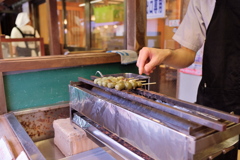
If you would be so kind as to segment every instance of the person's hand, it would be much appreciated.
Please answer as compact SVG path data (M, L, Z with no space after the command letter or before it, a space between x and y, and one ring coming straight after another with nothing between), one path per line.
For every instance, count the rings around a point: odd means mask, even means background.
M144 74L148 75L153 72L154 69L164 61L166 57L170 54L168 49L158 49L145 47L140 50L138 60L136 65L137 65L139 69L139 73L140 75L144 73Z

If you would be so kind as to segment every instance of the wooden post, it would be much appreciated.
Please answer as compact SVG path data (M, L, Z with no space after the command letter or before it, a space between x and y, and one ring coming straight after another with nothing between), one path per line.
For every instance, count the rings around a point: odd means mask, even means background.
M5 38L2 36L0 36L0 59L3 59L2 44L2 38Z
M127 5L127 12L126 10L127 18L126 24L127 26L127 49L132 50L134 50L138 52L141 48L145 46L146 40L146 20L147 22L146 15L146 1L140 0L133 0L129 1L126 1Z
M6 100L4 86L3 78L3 74L4 73L0 72L0 115L7 113L7 109Z
M57 1L55 0L46 0L47 8L49 14L48 18L49 28L50 47L49 45L50 50L50 54L53 55L60 55L61 53L59 37L58 21L57 8Z
M44 43L43 38L40 38L40 50L41 56L45 56ZM39 56L40 56L40 55L39 54Z
M5 95L4 84L3 79L3 75L1 71L0 73L0 115L6 113L7 111L6 100ZM1 43L2 35L0 38L0 59L3 59L2 47Z
M91 8L90 1L85 0L85 4L84 17L85 21L84 19L85 35L86 35L85 37L85 41L86 45L85 46L85 50L91 50L91 16L90 18L91 12ZM105 48L104 49L105 51Z

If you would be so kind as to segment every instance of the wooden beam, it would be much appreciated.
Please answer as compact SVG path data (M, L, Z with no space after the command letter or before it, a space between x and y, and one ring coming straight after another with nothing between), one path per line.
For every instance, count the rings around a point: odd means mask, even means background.
M90 50L91 48L91 8L90 1L86 0L85 0L84 15L84 21L85 37L85 50ZM105 47L104 49L106 49Z
M0 74L0 115L5 114L3 113L7 113L7 108L6 99L4 85L3 77L3 73L1 71Z
M126 1L127 5L127 12L126 10L127 18L127 41L127 49L132 50L138 51L143 47L145 46L146 40L146 20L147 22L146 13L146 1L140 0L133 0L129 1Z
M118 54L114 53L81 53L79 54L62 55L56 56L49 56L33 57L29 57L10 59L4 59L0 60L0 72L20 71L25 70L47 69L56 68L73 67L87 65L93 65L111 63L116 63L121 61L120 57Z
M0 52L0 59L3 59L3 57L2 44L1 40L4 36L5 38L4 34L3 36L0 36L0 47L1 45Z
M137 0L136 7L136 38L134 46L135 46L135 50L138 51L142 48L146 46L146 39L147 17L147 11L146 13L147 5L147 1L139 0Z
M127 18L126 16L127 20L127 32L126 30L127 34L127 49L131 50L135 50L134 46L134 42L136 35L135 29L136 27L136 0L132 0L130 1L128 0L126 1L127 5L127 12L126 10Z
M46 0L47 8L49 14L48 15L49 30L50 46L49 45L50 50L50 54L53 55L60 55L61 53L59 37L58 21L57 8L57 1L55 0Z

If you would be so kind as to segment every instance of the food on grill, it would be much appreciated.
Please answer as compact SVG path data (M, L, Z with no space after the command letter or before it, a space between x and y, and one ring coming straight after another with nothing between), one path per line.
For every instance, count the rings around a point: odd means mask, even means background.
M131 83L127 81L123 84L125 85L125 89L128 90L133 89L133 87Z
M97 78L95 79L94 80L94 84L98 84L98 82L100 79L101 78Z
M115 88L116 83L114 82L109 82L107 85L108 88Z
M117 90L125 90L123 89L127 90L136 89L138 87L142 87L142 85L146 85L141 83L144 81L139 81L136 79L130 78L126 78L122 76L114 77L110 76L108 77L97 78L94 80L94 84L99 84L97 85L102 86L110 88L115 88Z
M137 82L137 87L142 87L143 84L141 82Z
M118 90L123 90L125 87L124 83L120 83L122 82L118 83L115 85L115 89Z
M129 80L129 81L132 85L133 90L134 89L138 87L138 82L135 80ZM140 81L140 83L141 83L141 82Z

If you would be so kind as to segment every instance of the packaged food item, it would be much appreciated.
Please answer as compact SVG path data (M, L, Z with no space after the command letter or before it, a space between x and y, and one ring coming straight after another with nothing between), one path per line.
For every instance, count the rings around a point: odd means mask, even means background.
M56 120L53 122L54 134L54 142L55 144L65 156L69 156L86 151L93 149L98 147L98 145L94 143L91 139L88 138L86 132L82 129L80 128L76 129L71 125L70 118L65 118L67 119L60 119Z

